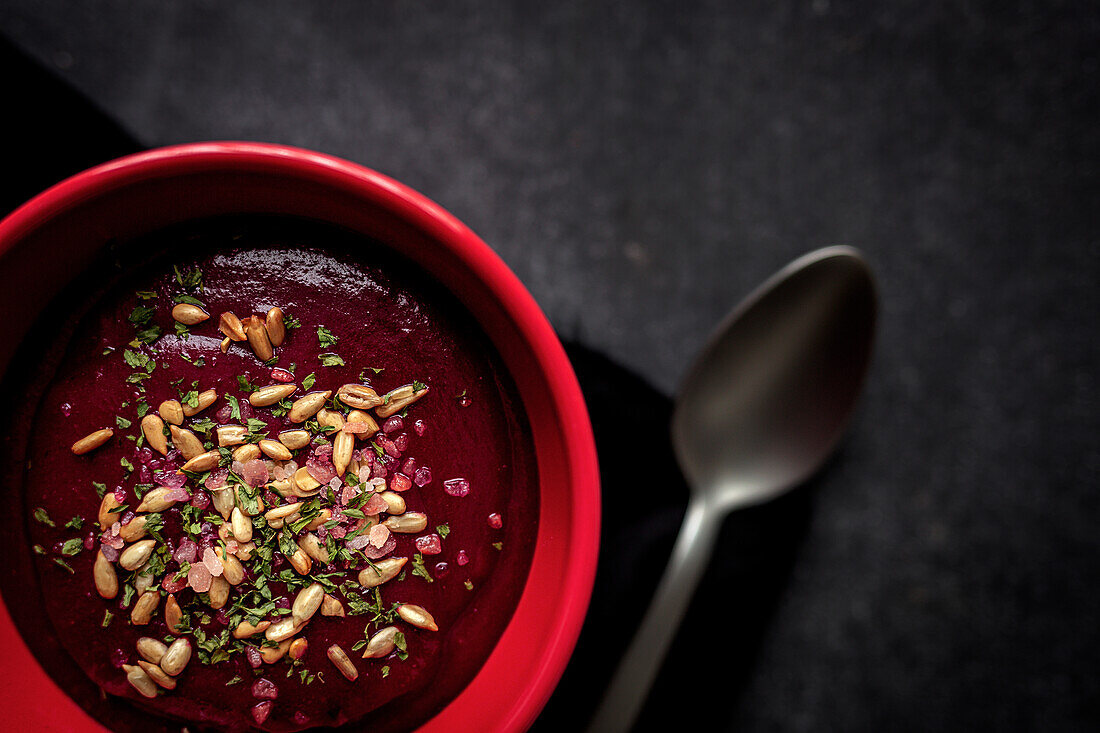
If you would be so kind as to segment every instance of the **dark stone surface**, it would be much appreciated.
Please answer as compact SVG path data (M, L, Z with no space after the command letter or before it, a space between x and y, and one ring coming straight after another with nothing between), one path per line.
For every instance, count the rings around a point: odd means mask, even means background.
M711 326L747 291L786 261L815 246L845 241L864 249L879 275L882 297L881 337L866 397L841 454L813 484L780 501L733 518L642 720L646 731L707 718L719 730L1093 729L1100 720L1100 459L1097 385L1100 258L1100 10L1079 3L593 2L478 4L472 11L441 3L62 3L55 0L9 0L0 7L0 32L82 93L143 146L221 137L301 144L370 165L427 193L476 229L518 271L568 342L592 408L603 460L607 522L594 610L577 655L538 729L556 730L583 722L657 579L685 502L666 444L667 397ZM118 130L88 110L4 51L5 204L119 149Z

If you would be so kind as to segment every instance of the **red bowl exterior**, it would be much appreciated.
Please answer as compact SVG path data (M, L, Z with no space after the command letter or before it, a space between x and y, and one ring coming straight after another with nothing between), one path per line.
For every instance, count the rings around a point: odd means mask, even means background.
M571 366L551 326L523 285L482 240L445 210L405 186L364 167L310 151L269 144L220 142L168 147L118 159L79 174L43 192L0 222L0 310L6 321L0 329L0 374L40 309L84 267L107 238L127 238L188 219L228 213L274 213L306 216L344 226L394 245L440 280L470 309L494 343L516 381L532 426L540 480L540 524L530 572L514 616L482 669L464 691L421 728L425 731L517 731L530 726L555 687L576 643L593 587L599 540L599 483L595 447L584 401ZM0 644L7 662L0 666L0 693L8 726L14 730L100 731L102 727L62 692L33 658L0 601Z

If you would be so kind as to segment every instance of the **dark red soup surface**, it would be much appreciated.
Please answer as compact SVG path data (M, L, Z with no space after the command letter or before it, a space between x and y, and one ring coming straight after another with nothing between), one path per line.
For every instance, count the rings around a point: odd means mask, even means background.
M19 452L28 552L23 574L35 578L39 594L4 592L25 635L49 635L107 695L95 711L130 705L204 728L290 730L345 724L372 730L407 729L435 714L476 674L514 611L533 553L538 501L534 451L522 404L490 341L449 292L386 248L316 223L267 217L199 222L112 248L101 267L67 292L38 330L49 338L20 356L26 379L4 449ZM73 443L103 428L114 431L102 444L78 455ZM284 384L291 395L266 406L257 388ZM49 619L29 631L20 596ZM265 363L265 342L279 340L278 314L280 308L286 335ZM147 659L136 651L143 636L169 646L171 660L146 640ZM123 729L142 719L127 710L109 723ZM242 622L266 629L240 640L232 633ZM370 577L395 576L374 587L359 584L365 569ZM239 330L225 312L245 320Z

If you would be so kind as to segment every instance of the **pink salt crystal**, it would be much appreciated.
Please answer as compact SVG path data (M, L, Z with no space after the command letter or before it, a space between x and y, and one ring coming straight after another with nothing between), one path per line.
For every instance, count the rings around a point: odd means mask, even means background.
M152 459L154 455L152 451L148 448L142 448L136 451L135 455L137 459L140 463L148 463Z
M437 533L433 533L416 538L415 545L420 552L425 555L435 555L441 553L441 538Z
M272 380L282 383L289 383L294 381L294 375L290 371L280 368L273 368L270 375Z
M174 448L168 452L164 459L164 462L169 463L173 463L183 456L178 449Z
M361 550L368 546L370 541L369 536L365 534L361 534L354 537L346 542L346 548L353 550Z
M500 514L494 512L489 515L487 520L490 527L494 529L500 529L502 526L502 518Z
M272 473L273 477L276 481L281 480L287 478L286 469L282 463L276 463Z
M120 518L120 522L121 526L125 526L129 524L134 519L136 515L133 511L127 510Z
M265 720L267 720L267 715L272 715L272 705L276 704L270 700L265 700L262 702L258 702L252 706L252 720L256 721L256 725L263 725Z
M405 433L401 433L395 437L394 444L399 451L403 452L408 449L409 440L409 436Z
M109 531L103 533L100 538L100 540L105 556L108 554L108 549L114 550L116 555L115 559L117 559L117 552L121 550L126 545L123 539L116 535L111 535Z
M240 547L239 543L235 540L232 539L225 542L225 549L228 554L232 554L236 555ZM219 573L212 573L216 575Z
M191 497L190 493L183 486L178 488L173 488L164 494L164 498L175 501L188 501Z
M230 467L231 472L241 477L244 467L244 463L236 460L233 460Z
M435 564L434 568L436 577L441 578L445 577L449 572L450 569L448 563L444 562L440 562Z
M333 448L332 445L326 443L316 444L313 454L315 458L322 461L330 459L333 452Z
M255 698L265 700L275 700L278 696L278 690L275 684L265 678L259 678L252 684L252 694Z
M205 492L198 491L191 497L190 505L200 510L205 510L209 505L211 500Z
M350 485L345 485L338 495L338 503L345 506L354 498L357 492L356 488Z
M62 414L66 417L70 416L72 410L72 406L68 403L61 403L60 407Z
M427 425L423 419L417 419L414 423L414 429L418 436L422 436L426 433L427 429Z
M314 458L310 458L306 462L305 466L309 475L322 484L328 484L336 475L335 467L327 459L323 462Z
M205 479L204 486L209 490L218 489L226 484L228 477L228 469L224 468L220 468L210 473L210 475Z
M113 491L114 495L117 502L122 503L126 503L126 492L123 487L119 486Z
M359 509L366 515L375 515L380 513L386 511L388 505L385 500L377 494L373 494Z
M463 478L454 478L443 481L443 485L445 492L452 496L459 497L466 496L470 490L470 485L469 481Z
M401 451L393 441L384 436L379 436L378 441L379 445L382 447L386 454L395 458L400 458Z
M246 646L245 651L248 662L252 668L257 669L261 667L263 663L261 652L256 647L250 646Z
M152 480L152 473L149 466L143 464L138 466L137 474L138 482L141 483L150 483Z
M203 553L202 562L212 576L220 576L223 572L223 565L221 560L212 548L206 548Z
M412 475L417 469L417 464L415 458L409 456L403 465L402 464L401 472L407 475Z
M186 537L181 539L179 545L173 554L173 558L180 563L193 563L197 560L198 545L193 541Z
M100 549L105 559L111 562L117 561L120 555L120 549L107 544L103 544Z
M110 532L112 536L119 536L121 527L121 522L115 521L110 528Z
M241 477L250 487L257 487L267 483L269 476L269 471L265 462L259 459L251 459L244 464Z
M250 404L247 400L239 400L241 419L244 422L253 417L254 412Z
M427 466L421 466L416 472L413 477L414 483L419 487L423 487L431 483L433 479L431 469Z
M154 471L161 470L165 462L159 458L155 457L153 459L148 461L145 465L147 465L149 469Z
M215 415L215 420L220 424L226 424L232 417L232 409L230 405L226 404L217 411Z
M459 566L464 566L469 563L469 558L467 554L464 550L459 550L456 554L456 561Z
M368 544L364 549L364 553L368 559L374 560L382 558L391 553L396 549L396 540L392 534L380 549Z
M153 481L159 486L169 488L178 488L184 486L188 478L184 474L178 473L174 472L158 472L153 475Z
M339 526L337 526L330 529L330 533L333 538L339 539L343 538L347 533L347 528Z
M212 579L212 575L207 566L201 563L192 564L187 575L187 582L195 591L200 593L207 592L211 585Z
M377 548L383 547L388 540L391 534L389 528L382 524L376 524L371 529L369 533L370 544Z
M400 430L404 424L402 418L398 415L394 415L387 419L382 426L382 431L387 434Z
M93 532L89 532L84 539L83 544L84 549L90 551L95 547L95 536Z
M122 664L126 663L128 656L127 652L120 648L116 648L111 655L111 663L117 668L121 668Z
M371 470L369 466L364 465L360 467L357 473L357 476L361 483L364 483L369 481L371 477Z
M404 492L411 488L412 484L411 479L403 474L397 473L390 479L390 489L397 492Z
M388 472L386 465L380 461L374 461L371 466L370 478L385 478Z
M280 596L275 602L276 608L283 608L288 609L292 607L292 604L290 598L286 596Z
M263 496L265 505L269 506L274 506L278 504L278 495L270 489L265 489Z
M364 434L370 432L370 427L367 423L361 422L348 422L341 428L342 432L353 434Z

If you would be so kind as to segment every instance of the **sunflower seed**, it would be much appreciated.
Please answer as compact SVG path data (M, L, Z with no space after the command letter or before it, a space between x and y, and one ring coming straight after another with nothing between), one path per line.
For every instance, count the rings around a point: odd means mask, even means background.
M246 620L242 620L232 632L233 638L241 639L249 637L266 630L271 624L268 620L261 620L257 625L253 625Z
M242 463L259 458L261 451L255 444L250 443L238 446L233 452L232 455L233 460Z
M222 577L231 585L235 586L240 584L244 580L245 574L244 568L240 561L233 555L219 552L218 556L222 563L223 569Z
M220 350L223 354L227 353L232 341L229 337L224 337L221 342L219 346Z
M98 551L93 566L93 579L98 594L105 599L112 599L117 596L119 588L117 573L113 564L104 557L103 552Z
M216 511L222 516L223 520L229 520L231 512L235 505L234 492L229 486L209 491L211 496L213 505Z
M406 512L398 516L391 516L381 523L395 533L414 533L419 532L425 529L427 525L427 517L424 513L418 512Z
M204 449L202 443L195 434L189 429L177 427L175 424L169 426L173 444L183 456L185 460L190 460L203 453Z
M315 417L320 427L324 428L326 427L331 428L337 431L343 428L345 421L343 415L338 412L326 409L321 409L316 413Z
M261 514L264 510L264 503L262 498L258 493L249 500L242 497L242 492L245 490L243 485L238 484L234 488L236 498L235 505L241 508L242 512L249 516L255 516Z
M115 509L122 505L117 500L114 493L109 491L104 494L98 512L97 518L101 530L107 530L119 517L118 512L111 512Z
M176 688L176 682L174 678L168 675L158 666L144 660L139 660L138 664L155 683L161 687L170 690Z
M342 674L350 681L355 681L359 675L358 671L348 656L339 645L333 644L327 650L327 656Z
M292 618L299 624L309 621L321 606L324 594L324 590L320 583L315 582L298 592L292 605Z
M201 307L188 303L179 303L172 308L171 314L174 320L188 326L195 325L208 319L209 315Z
M266 487L281 497L286 498L296 495L296 485L293 476L268 483Z
M303 636L292 640L288 649L288 653L291 659L298 660L304 656L308 648L308 641Z
M340 401L352 408L366 410L382 404L383 400L374 389L368 386L359 384L345 384L338 389L337 396Z
M292 616L288 616L270 625L265 632L265 637L268 641L279 642L289 639L295 635L304 624L304 622L300 622Z
M153 489L146 493L136 510L139 512L160 512L169 508L178 502L178 499L172 498L167 498L169 494L176 490L165 487L159 487Z
M187 472L201 473L212 470L217 467L220 460L220 453L216 450L211 450L194 457L187 461L180 469Z
M133 688L146 698L155 698L157 695L157 687L153 681L141 667L124 664L123 668L127 676L127 680Z
M284 341L286 332L285 329L283 311L278 307L273 307L268 311L265 322L265 328L271 344L275 347L279 347Z
M131 543L140 539L147 534L146 529L147 515L137 515L128 523L120 527L119 531L119 535L124 542Z
M320 611L323 616L345 617L345 611L343 606L339 600L329 594L325 594L323 598Z
M262 321L257 316L253 316L247 325L245 331L248 342L255 355L261 362L265 362L272 358L274 354L274 350L266 329Z
M364 433L359 433L358 436L364 439L369 437L378 432L379 428L378 424L370 414L362 410L356 409L349 412L347 419L347 423L362 423L368 425L368 431Z
M151 637L140 637L136 643L136 649L139 655L152 664L158 664L167 650L167 646L159 640Z
M297 390L297 386L293 384L273 384L258 389L250 394L248 399L251 405L257 407L264 407L272 405L289 396Z
M406 503L404 499L399 493L392 491L383 491L380 495L385 502L387 507L386 512L391 515L400 515L405 513L406 509Z
M158 413L165 422L174 425L182 425L184 419L184 415L182 405L178 400L173 399L163 401L158 408Z
M306 467L302 467L296 471L293 478L296 486L296 494L300 497L306 497L311 496L317 492L321 486L319 482L310 475Z
M256 545L254 541L249 541L251 542L239 543L238 544L236 556L241 562L250 560L252 552L256 550Z
M109 439L113 436L113 430L109 429L102 429L93 432L77 441L72 446L72 452L77 455L82 455L102 446Z
M289 638L278 643L278 647L262 647L260 651L263 661L268 664L273 664L279 661L287 652L292 642Z
M246 427L238 425L224 425L218 427L215 431L219 447L224 447L238 445L244 443L249 430Z
M314 392L306 395L300 398L293 403L287 416L290 421L294 423L301 423L313 416L321 409L332 394L331 390L327 390L322 392Z
M182 611L173 593L168 595L165 605L165 621L170 633L176 635L180 633L177 627L180 623L182 619Z
M164 433L165 421L158 415L150 413L143 417L140 424L142 433L150 447L163 455L167 455L167 439Z
M299 575L306 576L308 575L312 566L312 562L309 556L299 547L298 549L287 558L292 567Z
M318 514L305 528L308 531L312 531L317 529L332 518L332 513L330 509L325 508L320 510Z
M404 557L392 557L373 562L373 567L369 566L360 571L358 575L358 581L362 587L369 588L378 586L396 577L407 562L408 558Z
M389 626L381 629L371 636L365 648L362 658L381 658L387 656L395 650L396 646L395 638L400 631L396 626Z
M234 539L238 542L246 542L252 540L253 528L252 520L242 512L239 507L234 507L231 513L231 528Z
M199 393L197 396L197 405L193 407L189 405L183 405L184 416L191 417L201 412L212 405L216 401L218 396L216 390L212 388Z
M283 445L292 450L298 450L308 445L311 439L310 433L307 430L297 429L293 430L284 431L279 434L278 439Z
M131 571L135 570L144 564L150 557L156 545L156 540L148 539L137 542L123 550L119 558L118 562L121 567L126 570Z
M208 595L209 604L211 608L217 610L223 608L228 600L230 586L227 580L220 575L212 577Z
M135 625L147 625L150 621L154 612L159 604L160 596L159 592L155 590L149 590L141 595L136 602L131 612L131 623Z
M430 390L427 386L423 386L419 389L415 389L411 383L390 391L383 398L383 404L374 411L379 417L386 418L401 411L421 398Z
M241 321L233 312L223 312L219 318L219 331L228 338L234 341L245 341L246 335Z
M326 565L331 561L329 555L324 545L317 536L310 532L306 532L298 541L299 548L303 551L313 560Z
M300 503L290 503L268 510L264 515L265 520L269 523L276 520L285 519L296 514L300 511L301 507Z
M342 477L352 459L354 448L354 437L351 433L343 432L339 432L334 439L332 459L337 475Z
M159 665L164 672L174 677L179 675L187 665L192 655L192 649L189 640L185 637L180 637L173 642L168 648L161 660Z
M291 460L293 456L285 445L276 440L268 439L261 439L258 444L261 451L270 458L277 461L284 461Z
M438 627L434 619L429 612L422 607L414 604L400 604L397 609L398 616L410 624L418 628L434 631L438 631Z

